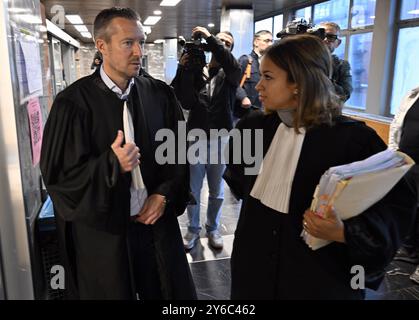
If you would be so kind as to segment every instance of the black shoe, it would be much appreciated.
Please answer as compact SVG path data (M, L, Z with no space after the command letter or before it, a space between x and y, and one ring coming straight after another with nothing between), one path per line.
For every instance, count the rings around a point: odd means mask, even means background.
M401 261L413 264L419 264L419 256L415 249L413 252L409 252L408 250L403 247L397 251L397 252L394 258L394 260L399 261Z

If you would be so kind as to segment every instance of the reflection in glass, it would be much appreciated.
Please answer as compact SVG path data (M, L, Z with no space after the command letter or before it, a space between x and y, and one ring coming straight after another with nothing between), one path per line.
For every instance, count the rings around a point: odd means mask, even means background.
M267 30L271 32L272 32L273 26L273 18L271 17L266 19L265 19L255 22L255 29L254 31L255 33L262 30Z
M372 31L367 33L357 34L350 36L349 57L352 73L352 77L353 91L350 98L346 104L351 107L359 109L366 109L366 102L368 87L369 68L371 57Z
M353 0L353 6L351 10L352 15L351 24L352 27L361 27L374 24L376 0Z
M346 36L340 38L341 40L341 44L334 50L333 54L334 54L341 59L344 59L345 54L346 40Z
M417 0L402 0L401 14L400 18L401 20L417 18L419 17L419 1Z
M414 27L410 28L406 28L400 29L399 34L396 57L393 81L393 87L391 103L391 114L395 114L403 96L407 94L412 89L419 86L419 74L417 68L417 62L415 58L419 55L419 27Z
M316 25L322 22L331 21L337 23L341 29L348 29L348 21L349 5L350 1L346 0L331 0L321 3L314 6L314 22Z
M311 21L311 6L303 8L295 11L295 18L303 18L307 21Z

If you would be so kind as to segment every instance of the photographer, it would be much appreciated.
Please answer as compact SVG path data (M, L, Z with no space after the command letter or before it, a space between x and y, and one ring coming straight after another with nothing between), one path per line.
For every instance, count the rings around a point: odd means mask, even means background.
M187 209L189 221L188 231L184 239L184 247L188 250L193 248L199 239L200 225L200 195L203 181L206 173L209 187L209 194L206 227L209 243L214 248L219 249L223 248L223 241L218 229L223 199L223 188L222 177L225 167L221 160L224 147L228 141L228 136L221 137L211 140L209 136L209 129L222 129L231 130L233 125L232 112L235 100L236 92L241 76L240 66L231 52L234 42L232 34L227 31L220 32L214 37L206 28L197 26L192 31L192 39L202 38L206 40L207 45L200 44L192 45L191 49L185 46L185 50L180 60L176 76L172 83L178 98L185 109L190 110L187 126L188 130L195 129L201 129L205 131L208 137L206 141L199 140L194 143L204 143L207 153L203 159L199 159L198 164L190 164L190 185L191 191L196 201L195 205L189 205ZM204 65L204 54L203 49L212 53L212 57L209 65ZM217 163L209 163L214 156L218 159Z

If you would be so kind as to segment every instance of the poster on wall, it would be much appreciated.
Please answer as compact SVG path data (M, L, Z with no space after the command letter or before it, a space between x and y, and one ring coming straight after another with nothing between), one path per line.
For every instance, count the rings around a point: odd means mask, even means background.
M24 29L19 29L15 28L14 32L18 46L16 46L16 57L15 57L17 73L19 84L20 105L26 102L31 98L43 95L42 73L39 44L36 37L34 36L28 31Z
M41 109L38 96L33 98L29 99L27 106L27 110L29 121L31 138L32 156L32 163L34 167L39 163L41 151L42 141L43 125Z

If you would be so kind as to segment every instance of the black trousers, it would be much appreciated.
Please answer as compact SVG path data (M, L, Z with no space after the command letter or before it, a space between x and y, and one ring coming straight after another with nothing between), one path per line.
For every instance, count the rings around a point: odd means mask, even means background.
M411 184L412 188L416 189L417 194L418 198L418 206L415 217L411 225L411 227L407 237L405 239L403 246L410 252L415 251L419 254L419 165L414 165L409 171L406 175L406 180Z
M96 299L129 300L138 298L142 300L161 299L160 279L155 254L152 227L137 223L129 222L127 235L117 235L108 233L77 222L66 222L56 215L57 228L62 262L64 267L66 284L65 295L66 299Z

